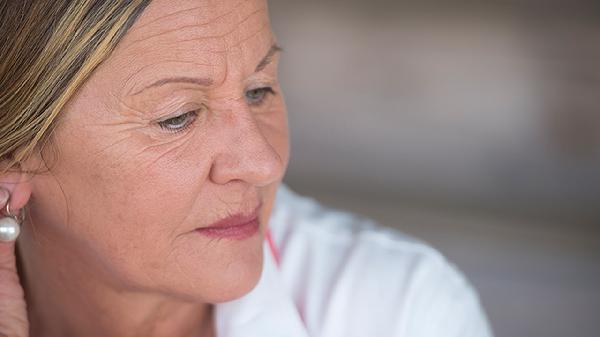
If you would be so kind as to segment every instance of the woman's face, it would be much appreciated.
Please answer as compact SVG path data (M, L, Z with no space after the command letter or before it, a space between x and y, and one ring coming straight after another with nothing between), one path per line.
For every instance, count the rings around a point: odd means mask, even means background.
M262 245L276 190L288 163L288 135L285 105L277 78L277 47L269 25L266 0L178 1L154 0L145 10L105 62L100 65L63 110L47 156L58 158L49 162L50 173L34 177L31 209L36 235L81 261L82 268L89 268L114 285L128 289L161 291L186 298L216 303L242 296L257 284L262 268ZM250 214L261 204L259 233L245 240L208 238L193 230L234 214Z

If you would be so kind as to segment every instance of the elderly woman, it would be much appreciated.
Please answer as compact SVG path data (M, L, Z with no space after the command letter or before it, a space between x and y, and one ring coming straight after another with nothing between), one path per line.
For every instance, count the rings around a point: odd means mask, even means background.
M456 269L430 247L352 214L328 209L280 184L289 159L286 110L276 71L281 50L270 28L266 1L144 0L113 1L87 0L3 0L0 4L0 208L0 336L170 336L224 337L391 336L491 336L475 292Z

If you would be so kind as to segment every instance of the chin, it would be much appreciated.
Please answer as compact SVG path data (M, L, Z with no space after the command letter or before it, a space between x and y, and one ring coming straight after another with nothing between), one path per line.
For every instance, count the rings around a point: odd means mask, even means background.
M205 301L209 303L220 303L234 300L242 297L252 291L256 286L261 278L263 267L263 259L262 254L251 261L241 261L229 266L222 270L222 274L218 276L219 282L210 293L210 297Z

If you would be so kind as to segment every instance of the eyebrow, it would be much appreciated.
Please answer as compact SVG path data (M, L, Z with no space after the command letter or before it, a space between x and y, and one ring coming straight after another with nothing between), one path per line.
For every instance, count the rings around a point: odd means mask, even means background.
M181 77L171 77L158 80L147 86L141 89L133 94L131 95L137 95L143 91L153 87L158 87L170 83L189 83L196 84L202 86L209 86L213 84L213 80L208 78L203 78L187 77L183 76Z
M201 78L181 76L179 77L170 77L158 80L134 93L131 95L136 95L149 88L158 87L170 83L190 83L195 84L206 87L210 86L215 82L209 78ZM273 56L277 53L282 51L283 49L279 46L277 44L273 44L266 55L259 63L254 72L259 72L261 71L272 62Z
M265 67L271 63L273 56L277 53L282 51L283 50L279 45L275 44L273 44L266 55L260 62L256 68L255 71L256 72L262 71Z

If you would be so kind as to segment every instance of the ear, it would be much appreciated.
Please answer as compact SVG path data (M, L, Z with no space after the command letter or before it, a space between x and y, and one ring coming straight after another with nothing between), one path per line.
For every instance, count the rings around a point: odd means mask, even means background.
M10 206L11 212L16 213L28 203L31 197L31 193L33 190L33 176L27 172L29 170L23 168L27 167L31 164L29 163L37 160L35 157L20 164L17 164L17 168L12 168L5 173L0 173L0 187L6 189L10 194Z
M10 195L10 208L12 213L16 213L27 204L31 196L33 186L31 181L32 179L30 174L15 170L0 175L0 187L1 187L9 191Z

